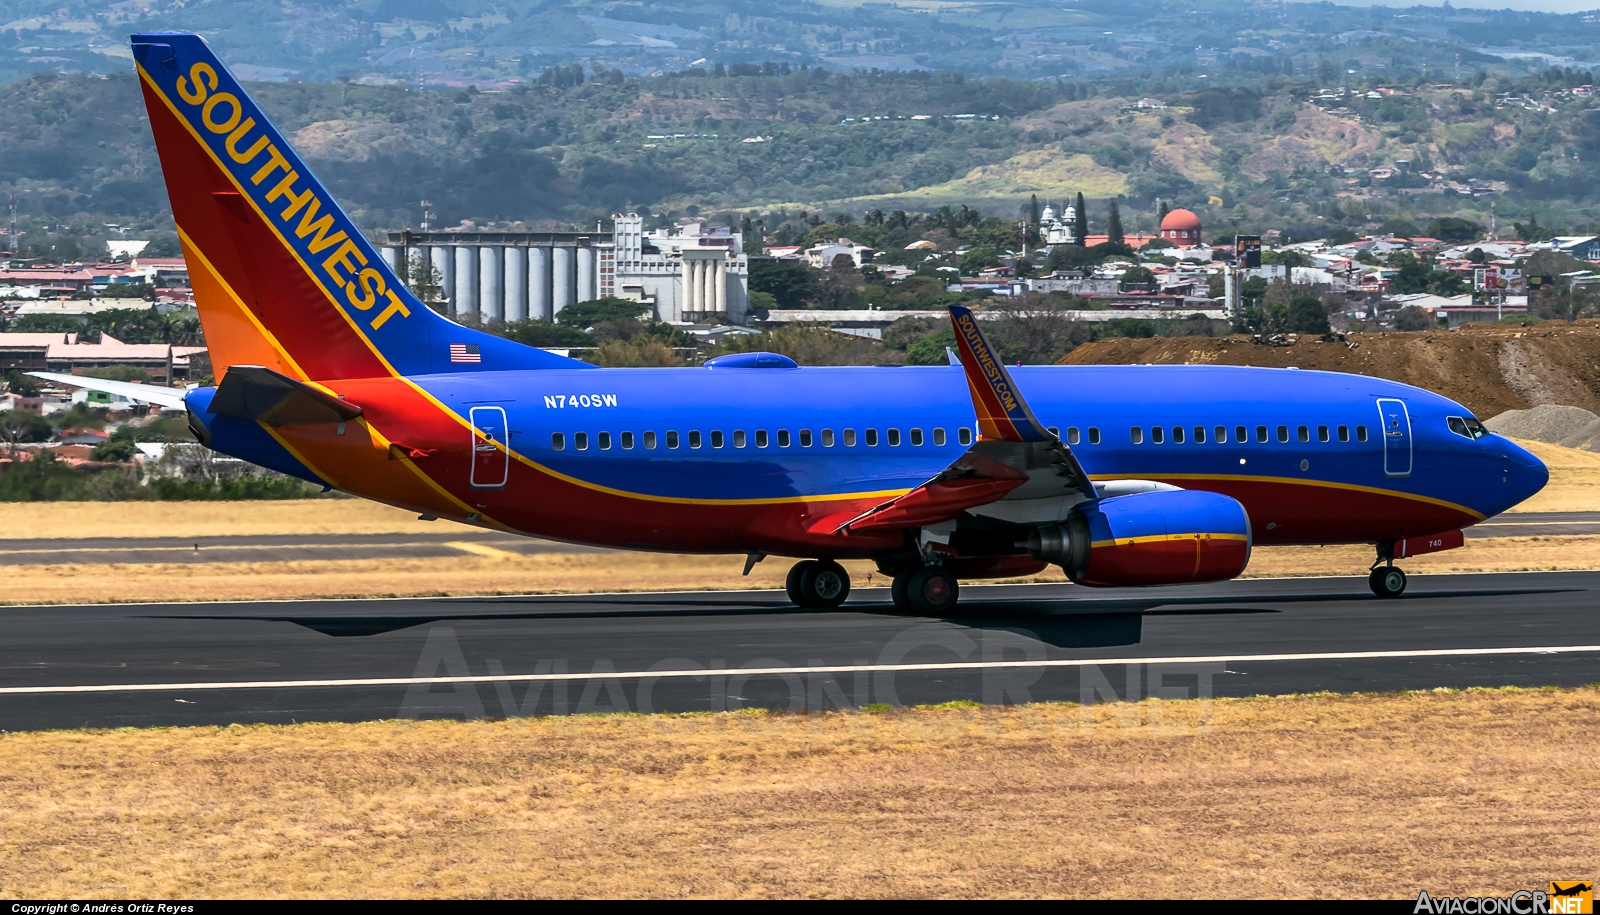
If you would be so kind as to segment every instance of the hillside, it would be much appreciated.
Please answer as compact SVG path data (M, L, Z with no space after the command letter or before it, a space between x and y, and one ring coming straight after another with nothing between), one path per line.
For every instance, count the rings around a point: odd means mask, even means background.
M1349 343L1321 343L1314 337L1303 337L1291 346L1256 345L1249 337L1114 338L1081 345L1062 360L1062 364L1178 364L1189 363L1293 367L1370 375L1423 387L1456 399L1482 419L1546 404L1573 406L1600 413L1600 321L1588 320L1569 324L1550 320L1530 327L1503 325L1468 325L1458 332L1388 333L1358 333L1349 335Z

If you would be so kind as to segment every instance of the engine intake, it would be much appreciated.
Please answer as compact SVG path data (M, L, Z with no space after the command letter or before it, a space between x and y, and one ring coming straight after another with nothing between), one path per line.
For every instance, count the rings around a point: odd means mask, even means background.
M1234 579L1246 569L1252 548L1248 515L1238 501L1220 494L1186 490L1164 490L1104 498L1080 507L1066 522L1034 531L1026 544L1033 557L1061 565L1070 579L1081 585L1113 587L1216 581Z

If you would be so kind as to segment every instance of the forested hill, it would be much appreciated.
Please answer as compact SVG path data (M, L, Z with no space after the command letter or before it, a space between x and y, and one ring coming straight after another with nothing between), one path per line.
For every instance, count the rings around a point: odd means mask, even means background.
M555 220L582 225L629 205L668 215L803 207L856 213L962 205L1012 217L1035 193L1042 201L1084 192L1096 227L1106 198L1121 197L1128 231L1150 230L1157 198L1198 211L1210 230L1278 228L1297 236L1375 227L1391 216L1461 215L1487 225L1491 202L1503 223L1535 213L1546 227L1570 228L1596 222L1595 188L1600 187L1600 115L1587 72L1555 69L1535 78L1488 70L1454 83L1373 80L1331 92L1311 78L1271 72L1232 89L1187 89L1159 78L1091 82L978 79L925 71L838 72L755 64L639 78L573 65L504 91L439 91L340 83L252 83L251 91L362 224L374 230L417 224L421 199L436 205L436 223ZM26 252L79 240L93 247L109 222L143 234L171 224L135 78L120 71L104 76L41 74L0 87L0 191L17 190Z

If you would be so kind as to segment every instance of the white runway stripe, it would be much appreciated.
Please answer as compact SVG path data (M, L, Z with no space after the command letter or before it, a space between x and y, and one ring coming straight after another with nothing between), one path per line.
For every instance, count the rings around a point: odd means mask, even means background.
M769 668L689 669L614 672L518 674L453 677L407 677L190 683L128 684L19 687L0 687L0 695L91 693L398 686L437 684L545 681L579 681L597 679L633 680L733 676L769 676L832 673L948 671L1027 668L1069 668L1095 665L1188 664L1267 661L1352 660L1552 654L1600 653L1600 645L1504 648L1419 649L1415 650L1162 657L1138 657L1018 661L882 664Z

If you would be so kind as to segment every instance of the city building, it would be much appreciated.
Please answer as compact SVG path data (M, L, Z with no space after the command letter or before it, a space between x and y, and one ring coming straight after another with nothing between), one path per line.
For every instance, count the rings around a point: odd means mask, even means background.
M847 238L840 238L833 242L824 242L805 250L805 257L810 266L820 269L832 268L835 258L841 255L848 256L856 267L871 263L875 249L857 244Z
M1202 224L1200 218L1190 210L1181 208L1170 211L1163 219L1160 226L1160 236L1180 248L1186 248L1200 246L1202 237Z
M457 318L473 314L481 321L551 320L567 305L607 297L629 298L651 305L655 319L675 323L744 322L748 299L748 257L743 253L741 233L724 228L690 224L673 231L661 229L645 233L642 216L614 215L612 232L389 232L382 256L398 271L408 261L414 274L427 269L436 276L446 313Z

